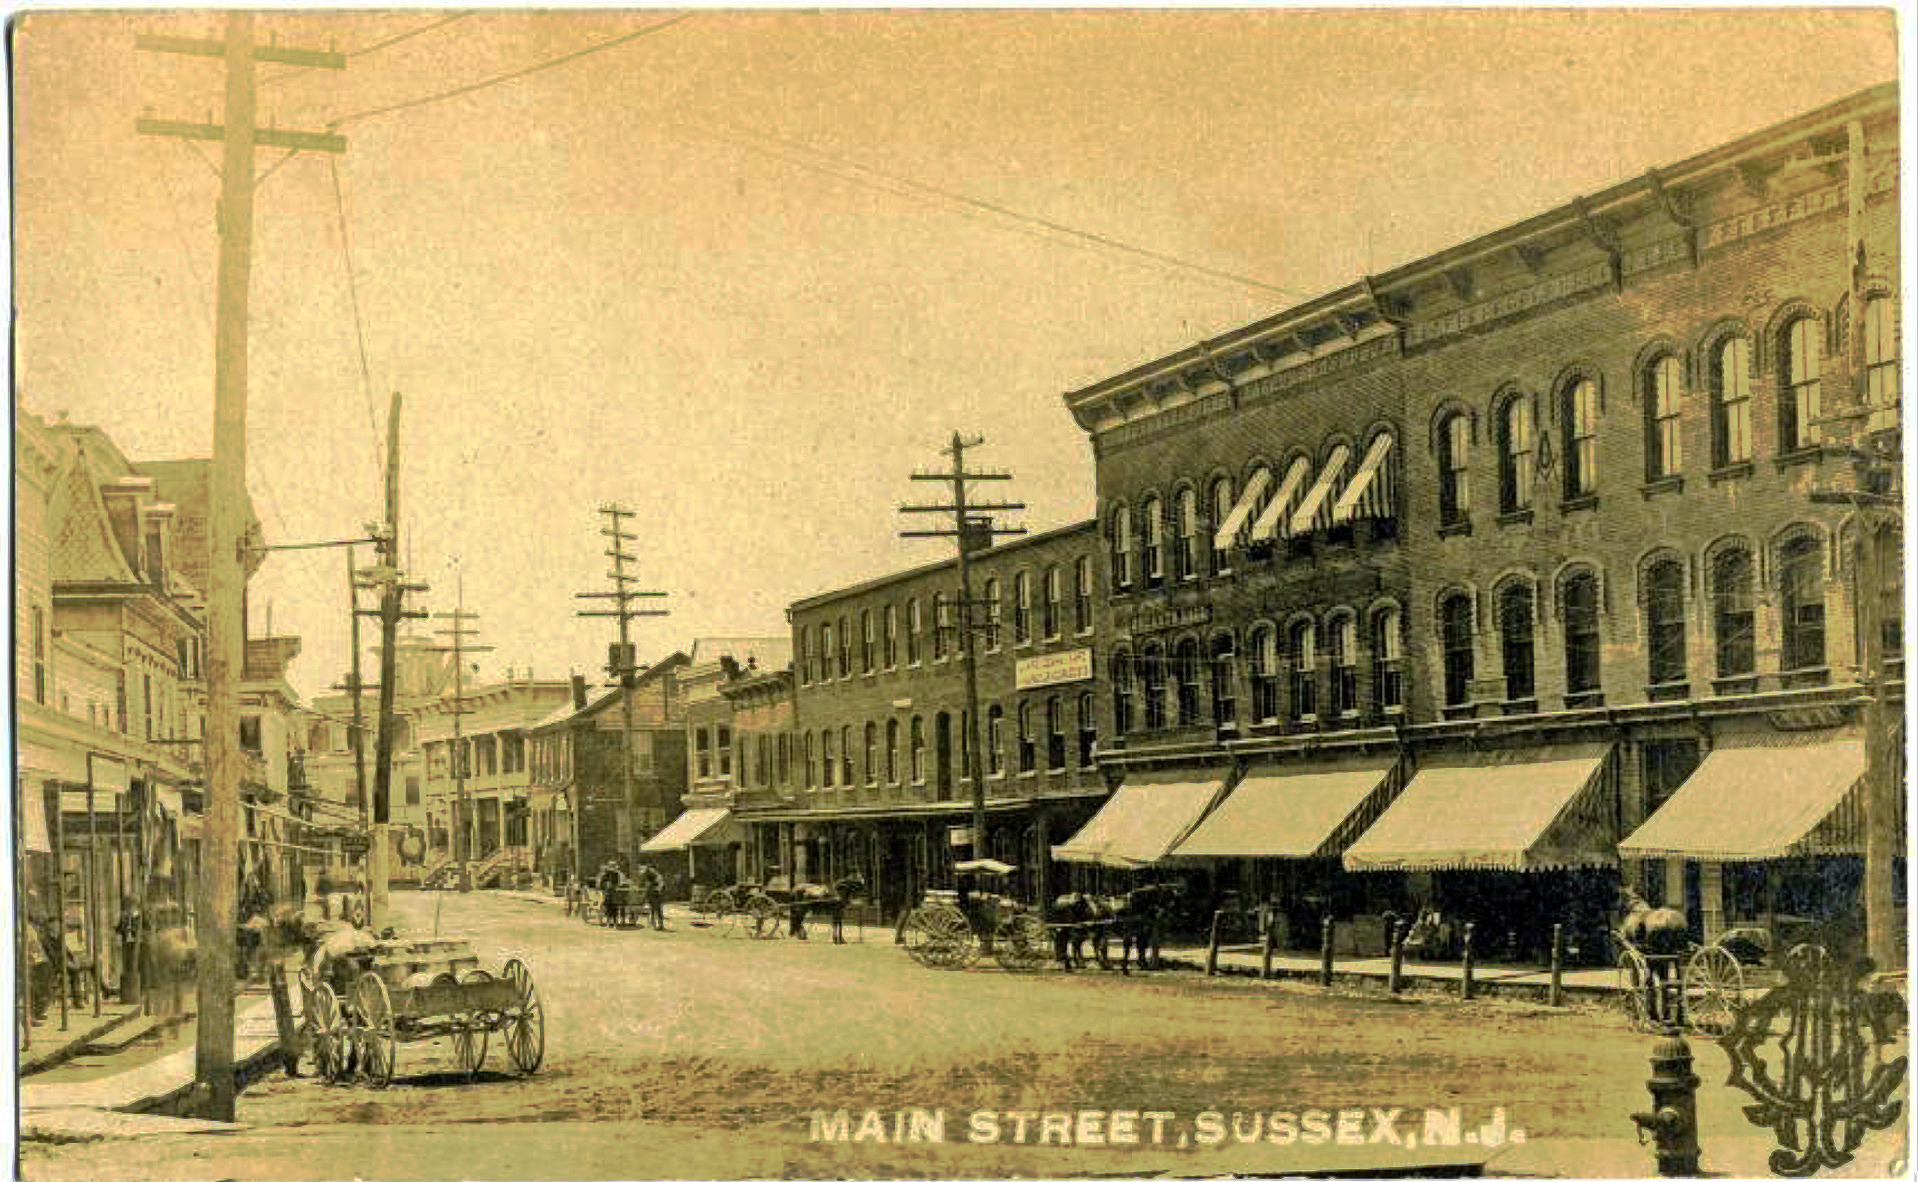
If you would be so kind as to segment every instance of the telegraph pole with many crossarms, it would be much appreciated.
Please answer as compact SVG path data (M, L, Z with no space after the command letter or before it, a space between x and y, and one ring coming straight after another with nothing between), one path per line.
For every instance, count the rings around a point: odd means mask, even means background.
M343 137L256 128L255 65L261 61L343 70L344 55L255 45L252 13L229 12L224 41L145 35L135 41L139 50L223 59L226 68L224 124L138 119L138 133L221 142L224 146L219 207L213 454L209 493L206 789L199 902L196 916L197 1010L195 1068L198 1115L231 1122L235 1110L233 985L238 863L240 766L238 692L244 661L243 556L250 263L255 182L255 146L338 153L346 149Z
M452 637L452 644L433 647L433 651L450 653L453 658L455 677L455 698L452 710L454 728L451 749L451 764L456 786L456 801L453 822L453 850L458 868L460 892L469 892L472 888L469 863L470 845L467 839L468 807L465 785L469 770L464 750L461 717L470 712L464 702L464 659L467 653L492 652L494 647L466 644L466 638L477 635L477 629L468 627L468 622L478 619L478 613L463 609L463 577L459 582L455 610L449 613L435 613L432 618L452 621L451 627L436 630L436 634Z
M965 439L956 431L942 453L953 458L950 472L911 473L910 479L950 484L952 500L948 504L900 505L900 513L950 514L953 528L901 531L901 537L948 537L957 539L960 588L958 630L965 676L966 709L965 732L962 741L962 765L969 766L971 785L971 858L988 857L986 838L984 763L979 736L980 726L974 632L981 630L991 631L997 627L996 603L983 604L988 616L983 622L975 615L970 572L971 553L977 546L990 544L992 537L1025 534L1025 528L995 526L990 513L1025 510L1023 503L1001 502L967 502L967 482L1011 480L1010 473L967 471L963 460L967 450L984 444L983 438Z

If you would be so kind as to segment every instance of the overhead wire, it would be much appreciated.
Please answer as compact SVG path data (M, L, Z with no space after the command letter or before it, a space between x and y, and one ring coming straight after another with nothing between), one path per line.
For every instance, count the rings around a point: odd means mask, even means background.
M366 408L375 461L374 472L376 483L380 480L384 462L372 390L363 326L363 320L357 295L357 282L351 254L348 223L344 210L343 197L336 160L329 155L328 161L338 221L343 262L348 285Z
M355 50L348 51L343 56L349 60L376 52L473 15L476 10L463 10ZM258 83L262 86L289 79L310 72L317 67L299 66L288 70L261 78Z

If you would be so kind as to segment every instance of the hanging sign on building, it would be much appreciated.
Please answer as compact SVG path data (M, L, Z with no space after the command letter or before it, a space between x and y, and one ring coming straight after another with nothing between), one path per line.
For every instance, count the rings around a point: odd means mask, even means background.
M949 844L954 847L970 847L972 839L972 832L970 826L953 826L948 829Z
M1093 675L1093 650L1089 647L1020 658L1015 665L1015 689L1022 690L1072 683L1091 679Z

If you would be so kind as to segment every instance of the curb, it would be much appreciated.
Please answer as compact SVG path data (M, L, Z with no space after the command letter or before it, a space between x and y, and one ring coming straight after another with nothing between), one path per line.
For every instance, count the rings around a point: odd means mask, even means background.
M139 1008L135 1007L127 1013L102 1020L97 1026L82 1031L60 1047L38 1058L25 1060L17 1069L17 1075L22 1078L52 1069L79 1055L93 1041L133 1021L141 1016Z

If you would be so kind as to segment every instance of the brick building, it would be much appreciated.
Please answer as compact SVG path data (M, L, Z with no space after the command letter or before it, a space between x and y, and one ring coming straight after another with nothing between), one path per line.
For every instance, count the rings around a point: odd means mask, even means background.
M863 873L884 913L911 905L926 887L948 881L957 843L969 842L971 788L962 759L966 721L964 669L956 633L957 558L804 599L792 605L794 706L789 804L751 811L753 865L765 873L789 871L800 880L824 881L856 869ZM1087 816L1107 791L1092 758L1105 686L1102 661L1096 660L1098 529L1089 521L976 551L971 560L974 597L983 605L975 634L990 855L1019 867L1010 889L1035 900L1057 885L1047 851ZM778 763L776 735L768 758Z
M1490 932L1498 948L1535 949L1553 921L1591 930L1624 880L1689 912L1702 935L1765 916L1845 923L1858 908L1861 644L1854 625L1854 510L1813 493L1857 486L1845 445L1896 439L1899 411L1897 94L1884 86L1633 179L1068 395L1096 455L1116 738L1099 763L1123 783L1111 806L1145 819L1114 844L1124 816L1103 817L1061 853L1119 867L1204 865L1214 888L1282 899L1293 924L1430 905ZM1883 586L1887 648L1900 648L1902 592Z

